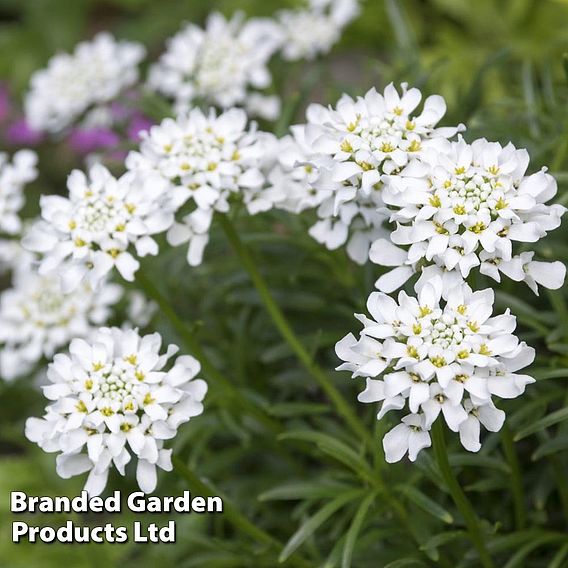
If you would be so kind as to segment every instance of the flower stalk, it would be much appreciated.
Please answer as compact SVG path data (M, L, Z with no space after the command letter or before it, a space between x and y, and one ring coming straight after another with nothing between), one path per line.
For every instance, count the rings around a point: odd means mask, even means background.
M465 494L452 470L449 460L444 435L444 430L441 421L436 421L433 425L431 430L434 453L438 466L450 492L450 494L456 506L464 518L469 535L479 555L479 558L483 568L496 568L486 548L482 531L480 526L480 522L470 502Z
M223 515L236 529L249 536L257 542L264 544L271 548L281 550L284 545L278 540L263 530L258 527L241 514L235 506L225 497L223 497ZM177 473L187 481L192 491L204 497L218 496L219 492L204 481L178 457L174 456L172 459L173 466ZM294 556L289 559L292 564L300 568L309 566L304 560L297 556Z
M151 279L147 277L141 268L136 275L136 279L147 295L157 303L163 315L168 319L188 350L200 361L204 375L208 378L210 382L216 384L223 389L224 395L238 401L246 410L268 429L277 434L282 430L281 425L269 416L261 409L248 400L215 366L210 360L189 326L182 321L174 309L154 284Z
M365 441L370 447L373 442L372 437L361 421L346 402L341 394L333 384L326 372L315 363L294 332L279 306L276 303L264 279L260 273L248 249L241 240L231 221L224 215L219 215L218 219L229 241L249 275L265 307L279 332L303 365L316 381L334 405L337 411L345 420L355 434Z

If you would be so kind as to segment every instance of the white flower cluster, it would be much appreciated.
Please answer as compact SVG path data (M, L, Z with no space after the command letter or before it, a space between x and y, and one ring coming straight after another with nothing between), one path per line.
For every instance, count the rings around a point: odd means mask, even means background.
M101 328L88 343L81 339L74 339L70 346L70 355L57 354L48 370L48 378L51 383L43 389L46 397L53 402L47 408L44 418L28 418L26 425L26 436L47 452L57 452L57 472L64 479L90 471L85 488L91 496L100 494L105 488L109 471L113 465L121 475L125 475L125 467L134 455L137 460L136 476L140 488L147 494L155 489L157 481L156 467L171 471L171 449L164 449L164 441L174 438L180 425L202 413L207 386L203 380L194 378L200 370L200 364L191 356L179 356L170 370L165 370L169 360L177 352L177 347L169 346L165 354L160 355L161 337L157 333L141 337L136 330L121 330L117 328Z
M168 230L173 221L173 215L164 203L164 193L168 185L160 176L151 174L140 177L130 171L116 180L102 165L95 165L90 170L88 176L78 170L73 171L68 178L69 197L45 196L41 197L42 221L33 226L23 241L25 248L43 254L39 269L40 274L44 275L56 272L60 275L64 292L69 292L85 280L94 289L115 266L124 279L132 281L139 264L131 249L139 256L157 255L158 246L152 235Z
M265 90L273 84L268 65L273 55L280 51L285 60L312 59L320 54L327 53L340 38L343 30L360 12L358 0L308 0L306 8L280 11L275 19L265 18L253 18L247 21L240 11L229 20L216 11L210 14L203 29L195 24L188 24L167 42L167 49L157 62L151 66L147 83L149 88L174 100L176 112L183 112L200 103L226 109L237 106L245 108L250 115L272 120L278 117L280 110L280 101L277 96L266 94Z
M508 312L498 316L492 316L494 293L491 289L473 292L466 284L452 290L446 302L442 301L443 284L440 277L434 277L423 286L416 299L403 292L399 293L398 302L380 291L370 295L367 305L371 318L361 315L355 316L365 326L358 341L351 333L338 343L336 349L338 356L345 361L338 369L351 371L354 377L366 377L366 389L358 396L361 402L370 403L381 402L378 420L390 410L408 411L402 422L385 436L383 442L387 462L399 461L407 452L413 462L420 450L430 445L429 429L441 413L450 430L459 433L462 444L467 450L477 452L480 448L480 424L493 433L501 429L506 415L494 406L492 397L513 398L520 396L534 379L515 372L533 362L535 352L513 334L517 319Z
M278 113L279 109L273 98L259 99L258 91L269 87L272 81L267 65L269 60L280 44L280 31L276 23L268 19L258 19L245 20L243 13L238 13L229 21L220 13L215 12L209 15L204 29L194 24L188 25L168 41L167 50L156 64L151 67L148 81L149 87L173 99L178 112L186 111L197 102L218 106L223 109L246 104L251 90L256 91L252 104L261 115Z
M212 109L207 115L198 109L193 109L186 115L181 115L176 119L166 119L159 125L154 126L144 136L139 152L131 152L126 161L127 168L142 178L152 175L161 177L168 186L167 195L171 210L180 211L181 219L173 224L167 235L169 243L174 246L189 242L187 258L189 265L196 266L202 262L203 252L209 238L209 230L215 210L225 213L229 210L231 196L236 194L241 198L250 214L268 210L273 206L273 191L265 191L266 177L262 170L264 157L275 144L273 135L258 132L253 128L247 129L247 114L241 109L232 109L218 115Z
M309 230L312 236L332 250L346 244L349 257L361 264L367 262L370 244L379 237L388 235L383 226L386 219L382 197L383 176L397 174L417 157L422 155L430 149L434 150L464 127L435 128L445 113L446 105L442 97L435 95L426 98L421 114L415 112L421 100L420 90L402 85L401 95L391 83L382 95L372 88L365 96L353 99L345 94L334 109L312 104L307 111L307 124L294 129L295 136L306 155L304 164L297 166L305 169L305 163L316 169L317 175L309 180L306 190L317 202L317 213L320 220Z
M106 324L111 313L112 306L117 303L123 293L120 286L104 281L95 292L87 283L81 284L71 292L66 294L62 292L59 280L55 275L45 276L38 275L29 258L24 257L21 264L14 272L12 278L12 287L0 294L0 375L3 379L10 380L28 373L38 364L43 357L51 358L57 350L68 345L71 340L78 337L87 338L101 325Z
M340 38L344 28L359 15L360 7L357 0L309 0L306 9L290 10L284 10L278 13L278 20L283 33L281 50L283 58L287 60L313 59L319 55L327 53Z
M412 119L410 115L421 99L418 90L404 87L400 98L391 84L382 97L373 91L356 102L345 98L335 111L317 107L295 142L306 157L296 159L297 179L306 179L305 164L314 164L318 176L305 185L313 187L312 197L322 188L332 189L326 198L330 204L319 216L325 218L311 231L331 248L342 245L348 237L362 199L373 199L366 225L385 233L374 241L368 251L361 243L358 254L348 248L349 254L363 264L367 258L380 265L394 268L379 278L367 304L372 319L357 315L364 327L358 340L350 333L336 345L336 353L345 363L337 368L367 378L367 388L359 395L360 402L380 402L379 420L391 409L410 412L382 439L387 462L399 461L407 453L413 462L422 449L431 445L429 430L441 412L450 430L458 432L463 446L470 451L479 451L480 424L493 433L501 429L506 415L494 406L493 397L515 398L535 379L515 372L533 362L534 350L515 337L516 318L509 313L492 317L494 292L490 289L474 292L466 282L473 268L499 282L503 274L516 281L524 281L538 294L538 284L554 290L563 285L566 269L562 263L534 261L534 251L514 252L513 243L534 243L559 226L565 207L545 204L557 194L556 181L544 170L526 176L530 158L526 151L480 139L468 145L460 136L457 141L447 140L464 127L434 129L446 109L442 97L427 98L422 115ZM421 275L415 284L417 299L400 291L397 302L387 295L404 285L415 274ZM278 170L291 177L282 159ZM397 224L392 233L386 230L386 221Z
M19 214L25 202L24 186L37 178L37 157L35 153L29 150L21 150L16 152L11 161L6 153L0 153L0 273L12 267L17 256L17 243L3 237L11 237L19 235L22 231L22 221Z
M392 241L380 240L373 244L370 255L372 261L382 265L397 267L377 280L377 287L386 293L395 290L416 272L422 270L421 281L426 281L435 274L442 274L447 290L466 277L475 268L499 282L502 274L516 281L524 281L536 292L538 283L554 290L563 285L566 269L561 262L544 263L532 260L534 252L513 253L513 242L534 243L559 226L565 209L562 205L545 205L557 192L556 180L544 170L525 177L529 161L527 150L518 150L511 144L504 146L481 138L470 144L461 139L456 142L445 141L435 149L427 150L395 176L386 176L382 197L391 212L390 220L398 225L390 237Z
M94 106L107 103L136 82L138 78L138 65L145 56L145 49L141 44L123 41L117 42L109 33L100 33L92 41L79 43L72 54L62 53L51 58L46 69L37 72L32 76L30 88L25 101L26 118L31 127L38 131L59 132L68 127L86 111Z

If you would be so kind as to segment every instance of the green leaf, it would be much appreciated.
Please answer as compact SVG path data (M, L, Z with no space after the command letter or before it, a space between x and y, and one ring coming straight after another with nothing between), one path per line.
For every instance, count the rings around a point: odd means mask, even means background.
M293 402L283 403L272 405L268 410L271 415L278 417L290 417L328 413L332 410L328 404Z
M537 461L542 458L560 452L564 451L568 449L568 437L563 437L559 436L549 440L540 445L531 457L532 461Z
M500 479L495 478L491 478L481 479L473 483L469 484L464 487L464 490L468 492L478 492L482 493L490 491L494 491L506 489L510 487L510 480L504 477Z
M568 378L568 368L551 369L549 368L540 368L538 369L532 369L530 373L533 377L540 381L545 380L556 378Z
M350 568L354 548L363 523L370 507L373 503L376 497L376 492L373 492L364 499L359 507L346 536L345 545L343 549L342 564L341 563L342 568Z
M526 560L529 554L538 548L549 543L554 542L558 539L557 535L545 535L541 537L528 542L523 546L512 556L504 567L505 568L522 568L527 565Z
M309 442L316 444L318 448L338 461L344 464L364 478L369 480L373 480L373 474L369 466L365 460L346 444L331 436L324 433L305 430L288 432L280 435L278 439L285 440L295 440Z
M407 557L389 563L383 568L404 568L414 566L425 567L426 565L424 562L416 558L411 557Z
M324 523L336 512L344 506L350 501L354 500L362 494L362 490L353 490L337 497L337 498L327 504L323 507L314 515L307 520L294 534L289 540L279 556L279 562L283 562L287 560L306 539L307 539Z
M452 466L457 467L461 466L480 467L497 470L507 474L510 473L509 465L501 459L484 455L474 454L476 455L471 455L460 453L458 454L452 454L449 456L449 460Z
M561 568L565 566L564 561L568 556L568 543L559 549L559 550L550 563L547 568Z
M416 57L417 52L416 45L416 40L407 19L402 11L400 3L396 0L387 0L385 5L387 13L398 43L401 49L411 56Z
M460 530L456 531L451 531L440 533L432 537L425 543L421 546L421 550L428 551L437 551L437 548L449 543L455 540L460 539L468 539L467 532Z
M431 515L445 523L450 524L454 522L453 516L449 512L423 493L414 487L407 485L396 485L394 489L398 492L403 495L421 509Z
M518 441L527 437L530 435L545 429L558 423L568 419L568 407L558 410L546 416L523 429L522 429L515 435L514 440Z
M259 501L286 500L312 499L333 497L348 490L354 490L353 486L336 482L316 481L300 481L286 484L269 490L259 495Z

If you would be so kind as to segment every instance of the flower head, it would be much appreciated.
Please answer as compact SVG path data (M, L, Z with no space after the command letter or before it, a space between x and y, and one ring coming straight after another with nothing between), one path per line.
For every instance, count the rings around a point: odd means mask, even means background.
M208 241L208 231L215 211L225 212L229 210L231 195L239 195L251 214L269 209L273 203L264 195L265 177L261 170L265 150L272 141L274 136L247 128L247 118L245 112L239 109L232 109L218 115L212 109L207 115L197 108L175 119L166 119L159 125L153 126L143 137L139 152L132 152L125 163L129 169L142 175L148 173L161 176L168 186L167 196L173 210L181 210L183 217L173 225L168 234L168 241L175 246L189 241L188 261L191 266L201 264L204 248Z
M24 186L37 178L36 164L38 159L35 153L29 150L21 150L15 153L11 161L6 153L0 153L0 232L9 235L15 235L21 231L22 225L19 213L25 202L24 191Z
M104 282L94 291L88 284L83 283L71 292L66 294L62 291L59 279L55 276L39 276L29 258L25 258L13 275L13 286L0 294L0 343L2 347L0 354L0 377L9 380L27 373L44 357L50 358L59 349L68 345L71 340L78 337L87 338L101 325L106 324L111 313L112 306L117 303L123 293L119 285Z
M559 225L565 209L562 205L545 205L556 193L556 181L544 170L525 177L529 159L526 150L517 150L511 143L504 147L481 138L470 145L461 139L456 142L445 141L434 150L427 150L396 176L388 176L382 195L391 212L391 220L398 224L391 236L392 241L402 249L380 240L370 251L371 260L380 264L400 267L378 280L377 286L384 291L393 291L417 270L430 265L437 268L423 273L423 282L434 273L455 272L444 277L450 283L447 289L459 278L467 278L473 268L499 281L501 273L515 280L535 284L539 279L531 279L537 266L532 262L532 254L514 254L513 243L534 243ZM542 280L542 284L554 288L561 287L566 270L562 263L556 262L546 266L549 277Z
M313 59L319 55L327 53L340 38L343 28L358 16L360 9L358 0L311 0L306 9L290 10L285 10L278 13L278 20L283 32L282 45L281 49L283 58L287 60Z
M178 111L186 111L193 101L197 99L224 109L244 104L250 89L263 89L271 85L271 77L267 67L268 61L280 44L279 29L276 23L266 19L245 20L243 14L239 13L229 20L219 13L215 12L208 17L205 30L191 23L168 41L167 51L150 70L149 83L150 87L174 99Z
M380 402L379 420L390 410L408 409L410 414L404 422L406 426L386 435L384 442L387 461L398 461L410 447L409 428L416 433L430 430L432 423L442 414L449 428L459 433L466 449L476 452L479 448L479 424L472 424L472 420L484 416L503 415L494 409L492 397L513 398L520 396L534 379L515 372L531 363L534 358L534 350L513 335L517 320L508 312L498 316L492 316L494 292L490 289L474 292L465 284L454 288L446 301L442 300L442 279L436 276L424 285L415 299L400 291L397 302L382 292L372 292L366 305L372 317L357 315L364 327L358 340L350 333L336 345L336 353L344 362L337 370L350 370L353 377L366 377L366 389L358 396L361 402ZM422 434L418 443L421 447L429 446L429 438ZM488 429L494 431L498 421L488 418ZM419 448L408 455L414 459ZM408 441L400 445L403 434Z
M41 275L56 271L61 275L64 292L68 292L85 280L94 288L115 266L125 280L132 281L139 264L132 252L139 256L154 255L158 253L158 245L151 236L168 229L173 221L173 215L163 203L163 194L168 184L159 176L150 174L142 178L129 171L117 180L103 166L95 165L90 170L88 176L76 169L68 178L69 197L43 196L41 200L42 221L34 226L24 238L24 247L43 254L39 270Z
M447 109L442 97L434 95L427 98L420 114L415 113L422 96L417 88L408 89L404 83L400 95L391 83L381 95L374 89L356 100L344 95L335 109L312 104L307 111L308 122L301 131L296 128L296 134L301 136L309 151L307 161L317 169L318 175L312 186L323 196L317 212L321 220L311 229L311 235L331 249L337 248L349 241L349 255L361 264L367 261L370 243L381 235L387 235L382 226L387 216L378 209L384 205L381 195L383 174L396 175L414 158L423 154L429 148L436 148L446 137L450 137L463 128L435 128Z
M26 424L26 436L47 452L57 452L57 470L60 477L67 478L90 471L85 487L90 495L99 495L105 488L109 470L113 465L121 475L125 475L125 467L134 456L138 459L136 476L139 486L146 493L154 491L157 482L156 467L171 471L171 450L164 449L164 441L174 438L179 426L203 412L202 402L208 387L202 379L194 379L200 369L199 363L191 356L180 356L167 371L168 361L178 349L169 345L166 354L160 355L161 337L157 333L141 337L136 330L123 330L116 328L102 328L88 341L76 339L71 342L69 355L57 354L48 369L49 386L44 387L44 394L51 402L43 418L29 418Z
M66 128L93 106L110 102L126 88L134 84L138 78L138 65L145 55L144 47L137 43L121 41L117 42L109 33L100 33L92 41L79 43L72 54L59 54L51 58L46 69L36 72L31 79L31 85L25 101L26 118L33 129L51 132L58 132Z

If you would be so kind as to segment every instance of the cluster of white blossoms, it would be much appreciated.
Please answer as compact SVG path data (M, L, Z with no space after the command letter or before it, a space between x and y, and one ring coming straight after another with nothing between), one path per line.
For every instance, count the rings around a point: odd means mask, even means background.
M177 346L170 345L165 354L160 355L161 337L157 333L141 337L136 330L123 330L116 328L101 328L88 342L77 338L71 342L69 355L57 353L47 372L50 384L42 389L51 402L43 418L28 418L26 425L26 436L47 452L57 452L57 472L63 479L90 472L84 489L92 496L100 494L106 486L109 471L112 466L122 475L134 455L137 460L136 477L141 490L148 493L155 489L157 481L156 467L171 471L171 449L164 449L164 442L174 437L180 425L203 412L202 401L208 388L204 380L195 378L201 367L192 356L179 356L172 366L167 363L177 351Z
M307 188L308 193L317 198L317 213L320 220L309 230L312 236L331 250L338 248L346 243L349 256L361 265L368 260L369 247L373 241L388 234L383 226L386 219L382 197L383 177L396 175L415 159L431 149L435 149L463 128L461 125L453 128L435 128L445 113L446 105L442 97L435 95L426 98L421 114L415 112L421 100L420 90L402 85L401 95L391 83L382 95L372 88L365 96L353 99L345 94L335 108L312 104L307 111L307 124L298 127L293 131L306 153L305 162L297 165L304 170L307 163L317 171L317 176L311 176Z
M336 353L345 362L337 368L367 378L366 389L358 396L361 402L380 403L379 420L390 410L405 410L403 421L384 436L383 443L387 462L399 461L406 453L413 462L422 449L431 445L429 430L441 412L450 430L458 432L463 446L471 452L480 450L480 425L493 432L500 430L506 415L494 405L493 397L510 398L519 397L534 379L515 372L533 362L535 352L515 337L516 318L508 312L492 317L494 292L490 289L473 292L466 280L474 269L500 282L502 273L517 282L525 281L536 294L540 285L553 290L562 287L567 270L562 263L535 260L535 251L514 250L514 243L535 243L559 226L565 207L546 203L556 195L558 185L545 169L528 176L528 152L480 138L469 145L460 136L455 142L448 139L465 127L434 128L446 110L442 97L429 97L420 116L410 115L420 102L420 92L404 87L401 97L390 84L383 97L372 91L356 101L344 97L336 109L309 108L308 124L295 132L296 152L304 156L296 158L296 178L313 192L303 191L311 199L327 189L318 211L321 220L310 232L332 249L350 240L347 253L361 264L369 260L392 269L375 281L380 292L371 293L367 306L372 318L356 315L364 327L358 340L351 333L337 343ZM397 302L387 295L403 286L415 274L420 275L415 284L416 299L401 291ZM370 236L353 247L354 234L362 225ZM295 189L296 203L307 203L300 189ZM285 160L280 160L280 171L289 176ZM312 165L318 174L306 173L306 165Z
M278 13L277 17L282 31L282 45L281 50L283 58L287 60L313 59L319 55L327 53L340 38L344 28L359 15L360 7L357 0L309 0L305 9L289 10L284 10Z
M139 152L131 152L125 163L132 173L144 178L148 176L159 176L168 187L166 191L169 208L179 212L180 218L174 222L167 234L168 241L173 247L188 242L187 262L194 267L202 262L203 252L209 238L209 230L215 210L224 213L230 209L230 197L238 194L250 214L268 210L273 206L272 191L266 191L266 176L262 170L264 157L275 145L273 135L256 131L255 127L247 128L247 115L242 109L232 109L218 115L213 109L206 114L197 108L183 114L176 119L166 119L159 125L154 126L143 137Z
M85 281L94 289L115 267L124 279L132 281L140 263L134 256L157 255L159 246L151 236L169 229L173 221L173 214L164 202L164 194L168 184L161 176L149 174L141 177L130 171L117 179L103 166L96 165L90 169L88 176L78 170L73 171L68 178L69 197L51 195L41 197L42 221L34 225L23 239L24 247L43 255L38 271L43 275L55 273L59 274L64 292L69 292Z
M121 286L104 281L95 292L90 285L83 283L69 293L63 293L59 279L54 275L42 276L37 273L30 257L23 257L21 263L12 274L12 287L0 293L0 375L3 379L10 380L29 373L41 361L42 357L51 358L57 350L68 345L71 340L78 337L87 338L101 325L105 325L111 314L112 308L122 296Z
M79 43L72 54L62 53L51 58L46 69L37 72L32 76L30 88L25 101L26 118L30 126L38 131L58 132L69 126L86 111L96 105L108 103L125 89L133 85L138 80L138 65L145 56L145 49L141 44L123 41L116 41L109 33L99 33L92 41Z
M37 155L29 150L20 150L14 154L11 160L6 153L0 153L0 272L4 271L12 265L13 248L9 239L3 238L19 235L22 230L22 221L19 214L25 202L24 187L29 183L35 180L37 176Z
M157 62L151 66L147 83L149 88L174 100L176 112L184 112L196 104L213 105L222 109L238 106L245 108L250 115L272 120L276 119L280 111L280 101L278 97L264 92L273 84L268 65L273 55L279 51L286 60L310 59L327 52L340 39L343 28L358 16L360 10L358 0L309 0L305 9L285 10L278 13L276 19L254 18L247 20L240 11L229 20L218 12L210 13L204 28L194 24L188 24L167 42L167 49Z
M385 176L382 197L390 212L390 221L397 222L389 240L379 240L373 244L370 255L372 262L396 268L377 280L377 286L381 291L390 292L400 287L416 272L421 272L421 284L439 273L443 278L447 291L467 277L474 268L498 281L503 274L516 281L525 281L536 291L537 283L552 289L560 288L564 280L566 269L561 262L544 263L533 260L533 252L513 253L513 243L534 243L559 226L565 209L562 205L545 205L557 192L556 180L544 170L525 177L529 161L527 150L517 150L511 143L504 147L497 143L479 139L470 144L461 139L456 142L445 141L433 149L426 150L395 176Z
M422 288L415 299L400 291L397 301L382 292L373 292L366 305L371 316L355 315L364 327L358 340L350 333L336 345L337 355L346 362L337 369L351 371L353 377L366 377L366 388L359 396L360 402L380 404L378 420L392 409L407 412L401 423L385 435L383 442L386 460L390 462L398 461L407 453L413 462L421 449L430 446L429 429L441 413L451 431L459 432L461 443L467 450L477 452L480 448L480 424L493 433L500 430L505 418L505 413L494 406L493 397L514 398L523 394L526 385L535 382L533 378L515 372L533 362L535 352L513 334L517 319L507 311L504 315L492 316L494 293L491 289L473 292L466 284L452 290L446 302L442 300L443 283L441 277L433 277Z
M245 20L243 13L237 13L228 21L222 14L215 12L209 15L204 29L194 24L188 25L168 41L167 50L150 70L148 82L150 88L174 99L177 111L185 111L198 102L226 109L237 105L244 106L252 91L256 93L251 103L261 115L273 119L279 110L279 102L272 97L259 99L259 90L265 89L271 85L272 79L267 66L269 60L280 44L280 31L275 21L260 18Z

